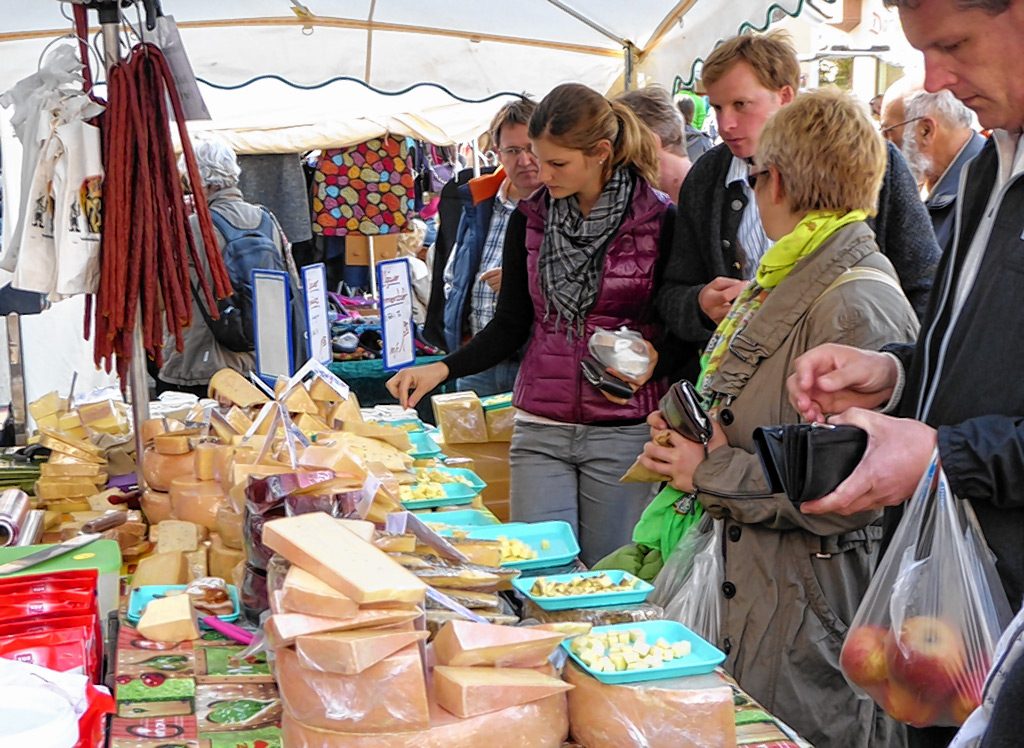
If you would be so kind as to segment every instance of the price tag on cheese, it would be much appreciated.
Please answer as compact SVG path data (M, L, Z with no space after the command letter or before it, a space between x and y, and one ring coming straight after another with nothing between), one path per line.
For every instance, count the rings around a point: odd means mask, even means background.
M321 262L302 267L304 293L306 306L307 325L310 359L322 362L329 362L333 360L328 312L328 302L326 292L326 266Z
M378 278L379 302L383 348L383 365L385 369L394 369L412 364L415 359L415 351L411 286L408 262L403 258L377 263L376 270Z

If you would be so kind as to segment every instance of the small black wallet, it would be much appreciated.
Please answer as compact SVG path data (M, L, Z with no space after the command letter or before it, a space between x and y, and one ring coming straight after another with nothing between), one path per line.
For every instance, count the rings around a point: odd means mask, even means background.
M854 471L867 448L867 433L858 427L846 425L830 425L813 423L762 427L755 429L753 437L765 474L774 493L784 493L795 504L820 498L830 493Z
M633 390L627 382L609 373L595 360L589 358L585 358L579 361L585 380L595 387L615 397L626 399L632 398Z

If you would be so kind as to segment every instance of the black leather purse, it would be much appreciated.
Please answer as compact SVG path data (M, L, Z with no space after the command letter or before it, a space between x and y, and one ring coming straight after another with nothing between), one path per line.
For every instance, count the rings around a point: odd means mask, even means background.
M762 427L755 429L753 437L765 474L773 493L784 493L795 504L820 498L830 493L854 471L867 448L867 433L858 427L846 425L833 425L813 423Z
M701 399L694 386L688 380L680 380L672 385L659 402L659 409L670 428L689 440L706 445L713 433L713 426L710 418L701 406Z

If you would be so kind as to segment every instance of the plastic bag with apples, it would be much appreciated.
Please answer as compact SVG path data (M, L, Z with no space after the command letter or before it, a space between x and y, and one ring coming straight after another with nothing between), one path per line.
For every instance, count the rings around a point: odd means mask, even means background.
M971 505L953 496L936 454L909 502L890 545L877 570L847 634L840 660L845 677L857 691L871 696L891 717L914 726L960 725L981 702L983 688L998 638L1011 615L1007 599L995 570L995 558L987 546Z

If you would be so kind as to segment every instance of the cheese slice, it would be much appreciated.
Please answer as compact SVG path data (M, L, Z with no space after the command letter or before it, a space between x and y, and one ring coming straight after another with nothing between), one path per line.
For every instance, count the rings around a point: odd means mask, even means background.
M329 632L393 626L413 621L421 615L417 609L371 609L359 610L356 615L349 618L330 618L291 613L276 613L270 616L264 625L264 631L271 646L276 648L291 645L298 636Z
M137 626L138 633L150 641L166 642L177 642L198 639L200 635L197 615L192 606L189 596L184 594L155 598L147 604Z
M282 610L293 613L301 613L324 617L350 618L360 610L358 604L309 573L296 566L291 566L285 578L280 602Z
M238 372L232 369L225 368L216 372L211 378L208 385L208 393L211 398L225 400L242 408L247 408L265 403L269 398L264 394Z
M534 670L517 668L455 667L438 666L434 668L434 694L438 704L449 712L464 718L480 715L527 703L565 692L573 687L560 679Z
M409 451L412 447L407 431L396 427L375 423L350 420L342 424L343 431L370 438L376 439L387 443L401 451Z
M439 631L433 643L437 664L464 667L480 665L498 667L535 667L544 665L550 655L565 637L561 633L519 627L463 621L448 621Z
M314 575L361 605L400 604L418 604L424 601L426 585L370 543L362 540L325 513L312 513L274 520L265 524L263 530L263 541L266 546L280 554L287 560Z
M70 498L83 499L96 493L96 485L89 477L67 478L41 478L35 482L34 492L35 496L44 500L56 500Z
M142 558L139 562L132 578L131 587L135 588L152 585L168 585L185 584L188 580L188 571L187 564L184 554L180 551L171 553L155 554Z
M312 726L331 730L388 731L424 729L429 725L430 718L425 677L419 646L411 645L383 659L359 674L349 675L326 673L303 667L296 652L289 649L278 650L276 654L276 677L285 708L298 719Z
M45 428L40 428L39 431L42 436L64 444L63 445L85 453L91 455L96 458L104 458L105 452L104 448L98 446L87 440L76 439L64 433Z
M40 465L40 477L97 477L106 472L104 466L94 463L77 462L61 463L53 463L49 461Z
M430 634L425 631L399 631L387 629L344 631L298 637L295 641L295 650L301 664L306 668L321 672L351 675L361 673L387 657L409 646L425 640Z
M194 523L176 520L166 520L159 523L156 527L156 548L158 553L168 553L178 551L187 553L197 551L206 535L205 529Z

